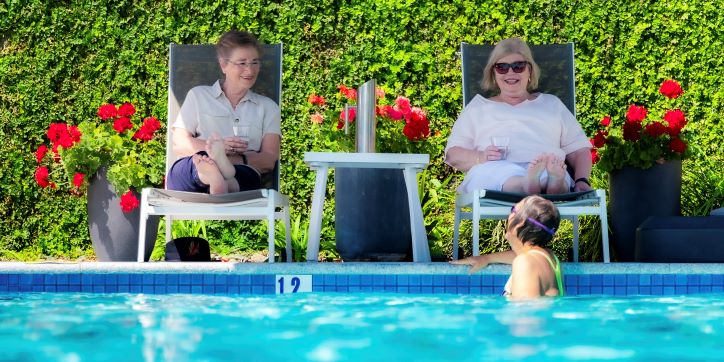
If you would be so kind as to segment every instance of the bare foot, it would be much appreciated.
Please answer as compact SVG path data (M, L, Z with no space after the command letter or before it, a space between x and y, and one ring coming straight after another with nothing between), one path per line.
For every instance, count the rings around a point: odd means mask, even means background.
M530 164L528 168L528 172L523 181L523 192L530 194L540 194L542 186L541 185L540 177L542 173L545 169L547 161L547 154L541 154L534 159Z
M210 158L214 160L219 170L225 179L230 179L234 177L235 173L235 168L228 158L225 151L224 141L215 134L214 134L206 140L206 151Z
M199 178L203 183L209 185L209 193L214 194L227 193L228 191L227 183L224 179L215 162L207 156L203 156L196 154L191 157L193 162L196 167Z
M546 167L548 178L546 192L548 194L559 194L567 191L567 185L565 181L566 167L564 160L559 158L554 155L550 155L547 160Z

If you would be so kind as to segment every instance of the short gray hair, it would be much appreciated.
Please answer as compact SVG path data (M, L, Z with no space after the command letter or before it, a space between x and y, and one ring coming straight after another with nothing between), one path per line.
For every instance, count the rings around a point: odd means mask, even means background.
M255 36L245 31L231 30L221 35L215 47L218 57L224 59L228 58L232 52L234 50L238 48L250 47L255 49L261 57L262 51L262 46Z

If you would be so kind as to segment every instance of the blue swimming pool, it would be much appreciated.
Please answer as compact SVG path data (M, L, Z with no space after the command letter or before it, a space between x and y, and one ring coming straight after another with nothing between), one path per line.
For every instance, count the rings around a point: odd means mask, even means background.
M204 361L244 360L253 361L295 360L324 361L412 360L417 361L457 360L469 361L534 360L570 361L590 360L695 361L721 360L724 352L724 294L664 297L569 297L518 303L509 302L500 297L449 294L419 295L388 293L320 293L250 296L101 294L96 293L11 293L0 296L0 343L3 347L1 360L83 361L87 360Z

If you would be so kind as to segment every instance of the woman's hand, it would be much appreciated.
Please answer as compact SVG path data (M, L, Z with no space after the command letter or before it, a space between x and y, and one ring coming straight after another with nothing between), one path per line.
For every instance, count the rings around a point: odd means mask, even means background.
M470 275L475 272L488 266L490 262L487 255L481 255L479 256L473 256L469 257L459 260L454 260L450 261L451 264L460 265L471 265L470 269L468 271Z
M482 155L481 160L477 163L481 163L487 161L494 161L501 160L503 155L503 154L500 150L500 149L492 145L490 145L484 149Z
M446 155L445 162L455 168L461 171L466 172L477 165L489 161L493 161L500 160L503 156L499 149L491 145L483 150L465 148L458 146L453 147L447 151Z
M248 147L248 142L243 140L237 136L231 136L223 138L226 154L229 155L238 155L242 154L247 151Z

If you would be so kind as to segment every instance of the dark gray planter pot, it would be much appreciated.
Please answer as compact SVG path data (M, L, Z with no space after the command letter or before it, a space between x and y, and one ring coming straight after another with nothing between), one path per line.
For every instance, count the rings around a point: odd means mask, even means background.
M106 175L106 169L102 168L90 179L87 197L88 220L90 236L95 254L99 261L137 261L140 207L129 213L123 213L120 206L120 195L116 195L115 191L108 181ZM160 216L150 216L147 224L145 254L145 261L149 259L155 243ZM140 194L136 193L136 197L140 200Z
M648 169L643 169L628 167L609 173L610 197L610 221L612 233L612 246L616 253L617 260L623 262L634 262L636 230L641 223L651 216L679 216L682 178L682 162L678 160L655 165Z
M406 188L402 171L397 169L362 169L340 168L335 170L335 215L336 247L342 258L348 261L392 261L411 260L411 238L409 210Z

